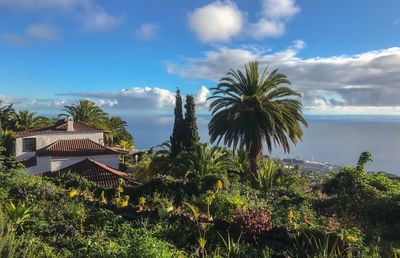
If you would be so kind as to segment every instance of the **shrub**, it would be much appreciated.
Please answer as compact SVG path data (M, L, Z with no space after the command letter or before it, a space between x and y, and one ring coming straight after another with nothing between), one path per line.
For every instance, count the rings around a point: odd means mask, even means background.
M246 236L256 239L265 233L271 231L272 227L272 219L270 214L267 208L263 207L259 207L255 208L250 208L247 210L240 209L236 211L234 215L233 224L240 227L240 228Z

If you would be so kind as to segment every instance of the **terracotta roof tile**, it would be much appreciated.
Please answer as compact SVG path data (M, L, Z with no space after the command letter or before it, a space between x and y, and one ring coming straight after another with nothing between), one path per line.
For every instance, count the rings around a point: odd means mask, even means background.
M85 178L90 181L96 182L100 185L107 187L114 187L118 186L118 179L120 178L124 179L125 183L131 185L138 185L139 183L130 178L129 175L121 171L111 168L106 165L96 161L90 159L86 159L82 161L68 167L64 168L59 171L42 173L41 175L46 176L61 176L61 174L71 172L75 173Z
M39 156L64 157L71 156L80 156L97 155L101 155L120 154L120 152L104 146L89 139L71 139L69 140L59 140L41 149L37 150L36 154Z
M16 138L32 136L37 135L47 134L64 133L77 133L96 132L103 132L103 131L99 129L81 122L75 121L73 121L74 125L74 131L67 131L67 122L63 119L58 121L55 125L47 127L36 129L17 132L15 135Z

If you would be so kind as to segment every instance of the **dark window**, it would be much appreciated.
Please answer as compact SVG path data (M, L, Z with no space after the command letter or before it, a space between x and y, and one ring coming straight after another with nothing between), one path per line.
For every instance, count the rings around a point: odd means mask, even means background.
M37 151L36 150L36 138L27 138L23 139L23 152Z

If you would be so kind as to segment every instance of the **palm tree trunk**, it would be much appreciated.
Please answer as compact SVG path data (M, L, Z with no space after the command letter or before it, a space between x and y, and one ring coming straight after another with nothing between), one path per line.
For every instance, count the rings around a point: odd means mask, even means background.
M253 174L255 174L257 173L259 161L262 159L262 144L261 140L257 141L253 141L250 147L249 156L250 169Z

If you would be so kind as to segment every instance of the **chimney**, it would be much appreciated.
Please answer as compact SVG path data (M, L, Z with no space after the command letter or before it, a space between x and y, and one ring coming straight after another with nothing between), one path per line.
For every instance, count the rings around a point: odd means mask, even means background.
M74 131L74 121L72 116L69 116L67 119L67 131L70 132Z

